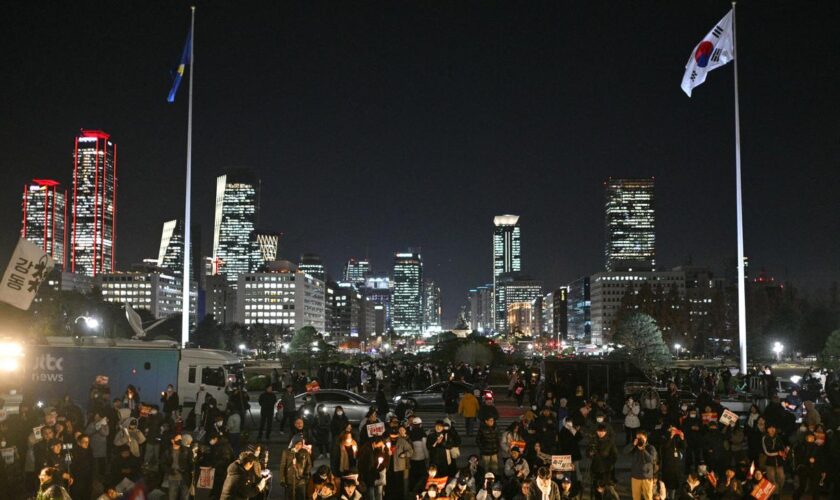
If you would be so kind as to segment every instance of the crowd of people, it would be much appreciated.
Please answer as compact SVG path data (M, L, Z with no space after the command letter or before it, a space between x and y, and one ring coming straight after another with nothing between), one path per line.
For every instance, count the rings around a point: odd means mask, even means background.
M97 380L91 387L86 411L68 396L54 403L23 400L16 414L6 415L0 422L0 498L19 499L25 498L75 500L128 498L140 491L148 498L186 499L197 494L197 488L206 490L208 498L241 498L225 494L247 485L248 499L267 492L269 487L268 457L259 444L251 444L240 450L240 437L247 393L240 388L230 388L227 395L229 402L221 408L203 386L196 397L200 404L184 418L179 395L171 384L155 399L141 396L136 388L129 385L121 396L113 397L107 384Z
M152 405L130 385L120 397L112 397L106 385L93 384L86 412L68 397L51 405L22 403L19 413L0 422L0 489L3 498L110 500L142 490L146 498L186 498L233 499L268 498L272 491L289 500L505 499L522 500L617 499L620 491L636 500L769 498L792 494L794 498L835 498L840 492L840 471L829 464L840 462L840 412L828 404L834 377L811 369L803 375L801 385L782 397L768 389L740 419L724 407L731 386L721 370L661 373L666 390L643 389L617 402L602 394L586 394L583 387L565 379L543 377L536 367L515 367L509 371L508 395L520 408L510 424L501 427L499 409L479 391L458 392L465 382L485 383L488 367L460 364L437 367L374 361L359 368L325 367L313 380L292 372L275 372L258 400L262 412L256 437L243 434L247 392L231 386L223 409L202 387L194 411L185 411L173 386L169 386ZM356 375L364 390L379 394L394 385L405 388L443 380L444 411L427 423L409 408L399 411L376 403L361 422L351 422L340 405L330 413L313 397L295 398L297 393L352 381ZM619 481L618 462L631 473L629 482ZM697 389L697 399L685 400L682 388ZM281 452L270 459L267 445L280 443ZM463 419L465 433L458 432L455 419ZM771 380L765 367L754 374Z

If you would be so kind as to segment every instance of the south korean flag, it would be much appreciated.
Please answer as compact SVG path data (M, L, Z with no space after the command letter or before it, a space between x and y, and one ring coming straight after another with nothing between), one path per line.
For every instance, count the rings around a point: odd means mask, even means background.
M731 9L727 14L704 38L694 49L686 65L686 70L680 87L691 98L692 89L705 81L707 72L724 65L734 59L733 29L732 22L733 11Z

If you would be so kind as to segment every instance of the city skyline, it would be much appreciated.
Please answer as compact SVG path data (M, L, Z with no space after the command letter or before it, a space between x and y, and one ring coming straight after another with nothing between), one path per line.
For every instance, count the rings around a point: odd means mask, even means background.
M729 6L723 1L700 6L654 6L614 6L612 15L598 5L517 12L491 3L471 13L450 5L435 11L412 4L371 19L373 8L308 9L289 6L258 12L199 6L198 15L194 221L202 226L204 255L210 253L214 177L232 165L249 165L276 196L263 200L262 212L273 214L268 225L284 233L281 257L294 261L304 252L319 253L333 276L351 255L369 255L374 268L387 268L393 251L410 246L423 247L425 273L441 284L446 322L452 322L469 289L488 282L487 219L499 213L521 214L528 272L551 288L603 269L603 183L607 177L657 177L657 268L670 269L689 258L720 271L735 254L730 67L719 70L688 100L678 88L686 53ZM43 54L26 47L3 55L5 63L33 75L32 85L3 81L4 94L20 97L8 105L9 119L1 136L12 187L39 178L55 179L70 189L70 138L81 128L108 130L120 145L117 268L122 269L156 253L163 221L182 218L184 102L164 105L170 69L183 41L188 9L173 4L152 15L124 6L84 22L110 20L114 33L80 33L61 24L92 12L56 9L46 18L26 9L9 16L12 37L24 28L70 41ZM744 161L746 251L754 272L764 266L778 279L817 289L836 279L836 178L831 172L839 149L827 119L838 105L828 82L837 82L837 69L799 61L797 53L828 52L830 28L839 18L837 5L785 5L763 10L746 3L739 10ZM10 252L20 224L20 189L0 192L4 215L0 251ZM45 68L71 68L84 47L115 66L93 64L75 78L56 86ZM785 68L766 74L759 48L772 45L771 31L804 32L776 49ZM279 64L252 78L250 58L239 59L226 79L227 64L255 47L272 48ZM236 48L224 48L222 40L228 31L254 25L256 30ZM366 54L358 48L406 30L395 47ZM597 48L581 39L582 53L563 48L571 36L607 37ZM622 46L620 53L644 54L656 64L636 65L601 47ZM325 17L336 27L315 53L306 46L324 32L318 19ZM646 33L624 38L619 25L648 25ZM337 91L311 76L330 67L325 79L344 82ZM580 78L565 78L571 63L583 65ZM469 40L484 40L493 50L483 51ZM341 65L350 50L358 62ZM267 22L253 25L253 15L263 14ZM159 37L140 36L153 25ZM482 178L506 180L498 188ZM429 29L442 22L444 35ZM96 106L104 96L110 106ZM355 43L342 47L343 36ZM775 85L762 85L772 75Z

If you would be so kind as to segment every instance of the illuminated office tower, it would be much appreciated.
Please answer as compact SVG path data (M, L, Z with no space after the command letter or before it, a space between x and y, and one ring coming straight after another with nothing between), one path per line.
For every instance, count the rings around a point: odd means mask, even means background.
M393 303L394 283L387 276L377 277L371 276L366 279L364 286L360 287L360 291L365 299L365 300L374 304L374 308L377 326L376 331L380 333L386 331L392 327Z
M177 276L183 275L183 247L184 243L183 228L183 222L180 220L171 220L165 222L162 229L161 240L157 262L159 266L166 269L171 273Z
M607 271L655 271L655 221L654 198L654 179L610 179L605 184L605 209L606 237L605 254Z
M217 182L214 226L213 257L218 272L225 276L232 289L236 288L239 275L254 272L262 263L260 249L254 234L258 222L259 208L259 181L251 171L246 169L233 169L219 176Z
M117 149L107 133L100 130L82 130L75 140L74 157L73 199L72 210L69 216L72 220L70 262L70 271L92 277L104 272L113 272L115 267L116 221L116 187Z
M23 214L21 237L32 242L42 249L55 260L57 266L64 268L65 260L66 234L66 190L62 189L56 180L36 179L24 187L22 206Z
M508 334L514 333L512 326L509 322L510 318L511 305L519 303L530 306L536 298L542 297L542 282L518 273L504 273L497 279L497 286L494 291L496 300L501 302L505 313L501 317L501 325L499 325L499 315L497 314L496 319L498 332Z
M395 332L400 335L415 335L421 333L423 324L423 269L422 258L419 252L408 251L410 252L400 252L395 254L393 273L394 284L392 326Z
M370 262L366 259L359 260L352 258L346 262L344 269L344 281L359 285L364 284L366 278L370 275L371 271Z
M488 284L469 290L470 316L470 324L471 330L476 331L482 334L486 334L492 331L494 327L493 319L494 303L494 299L493 284Z
M498 278L505 273L517 273L522 271L521 252L521 232L519 224L519 215L501 215L494 217L493 250L493 282L494 290L498 290ZM505 330L507 322L507 309L500 294L496 293L495 297L494 320L496 331L500 332Z
M313 253L305 253L301 255L298 265L299 270L323 282L326 282L326 269L320 256Z
M424 315L423 328L423 332L428 335L440 332L442 327L441 320L442 313L441 298L441 292L440 288L434 280L426 280L424 286L424 296L423 311Z

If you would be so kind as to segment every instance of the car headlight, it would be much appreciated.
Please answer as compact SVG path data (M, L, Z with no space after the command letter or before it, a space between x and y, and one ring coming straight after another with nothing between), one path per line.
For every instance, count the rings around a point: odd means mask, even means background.
M394 397L394 401L397 402L401 400L402 398L402 396L400 395L398 395Z

